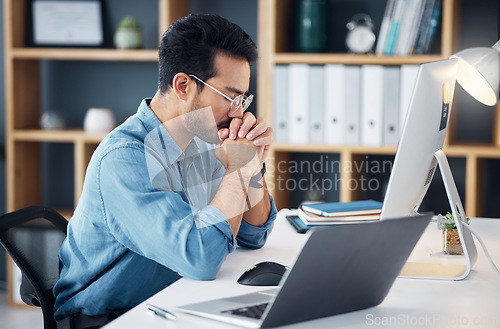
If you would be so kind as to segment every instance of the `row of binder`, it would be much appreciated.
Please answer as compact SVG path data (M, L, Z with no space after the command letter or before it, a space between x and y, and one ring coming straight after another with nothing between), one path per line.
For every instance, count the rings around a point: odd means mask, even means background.
M401 132L418 71L418 65L385 66L379 65L352 65L332 64L324 65L291 64L287 65L276 65L274 71L274 119L275 141L281 143L306 144L354 145L377 146L385 145L392 146L397 145Z

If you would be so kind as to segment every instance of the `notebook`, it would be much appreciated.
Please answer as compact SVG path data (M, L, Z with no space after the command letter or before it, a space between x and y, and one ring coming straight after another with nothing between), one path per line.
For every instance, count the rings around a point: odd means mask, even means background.
M285 274L278 288L227 298L216 299L204 302L185 305L177 307L179 311L250 328L270 328L334 315L363 309L378 305L383 301L418 240L431 219L432 215L427 215L390 219L382 221L342 224L313 230L290 271Z
M382 207L382 202L371 200L360 200L362 201L340 202L317 203L313 204L305 204L301 205L301 209L306 212L307 212L321 216L329 217L333 217L354 216L359 215L380 214Z

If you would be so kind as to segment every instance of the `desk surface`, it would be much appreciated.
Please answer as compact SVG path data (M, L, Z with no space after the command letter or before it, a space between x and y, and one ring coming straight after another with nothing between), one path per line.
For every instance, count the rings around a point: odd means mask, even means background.
M357 328L376 327L411 328L500 328L500 275L495 273L478 243L478 260L469 276L464 281L447 281L398 278L384 301L378 306L359 311L291 325L285 328ZM148 328L237 328L235 326L186 314L176 311L175 307L190 303L252 292L267 289L266 287L251 287L239 285L235 280L249 267L262 261L271 260L287 265L292 265L308 236L296 233L280 213L266 246L258 250L247 250L239 249L228 256L214 281L197 281L183 278L160 292L109 324L105 329ZM462 256L443 256L442 251L442 238L435 222L431 222L412 254L409 260L442 263L464 263ZM500 219L473 218L471 224L474 230L481 236L497 266L500 265ZM173 312L177 317L177 321L169 321L154 315L145 309L145 302L162 307Z

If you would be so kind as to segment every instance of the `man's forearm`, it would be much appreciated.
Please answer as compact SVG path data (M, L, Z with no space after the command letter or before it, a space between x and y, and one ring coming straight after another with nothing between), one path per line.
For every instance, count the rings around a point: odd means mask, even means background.
M271 208L270 198L265 181L265 179L263 176L259 182L264 187L260 188L256 188L250 187L248 191L248 195L246 205L246 210L243 215L243 219L248 223L254 226L258 226L259 227L263 225L267 222Z
M242 170L238 170L233 172L227 172L223 178L218 190L211 203L210 204L218 208L225 216L235 237L238 233L246 203L249 183L251 176L247 171Z

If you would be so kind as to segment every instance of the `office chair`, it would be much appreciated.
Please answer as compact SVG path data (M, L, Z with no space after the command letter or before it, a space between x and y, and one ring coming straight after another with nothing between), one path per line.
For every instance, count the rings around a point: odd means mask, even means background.
M54 210L44 206L31 206L0 216L0 241L22 272L22 278L20 290L21 298L26 304L41 307L43 315L45 329L56 329L57 325L53 317L55 301L51 290L58 279L59 274L58 263L58 251L67 233L67 220Z

